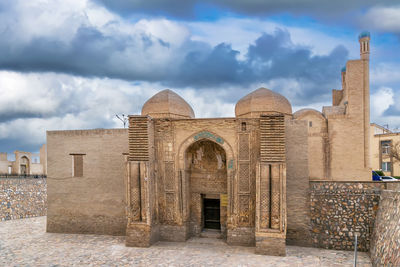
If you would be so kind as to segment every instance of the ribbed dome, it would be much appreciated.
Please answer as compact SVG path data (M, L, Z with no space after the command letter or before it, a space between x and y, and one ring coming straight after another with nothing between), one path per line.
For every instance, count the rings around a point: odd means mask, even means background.
M236 105L235 110L236 117L258 117L262 114L279 113L290 115L292 114L292 110L290 102L283 96L277 93L265 88L260 88L247 95L238 101Z
M171 90L167 89L156 94L152 97L143 105L142 110L142 115L148 115L154 118L194 118L195 116L192 108L184 99Z

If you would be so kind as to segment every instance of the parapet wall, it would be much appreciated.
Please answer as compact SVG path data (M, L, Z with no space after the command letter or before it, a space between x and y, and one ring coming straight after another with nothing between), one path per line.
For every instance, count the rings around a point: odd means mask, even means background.
M354 250L355 233L358 235L358 251L369 251L371 236L379 203L380 192L387 187L386 183L376 182L310 182L311 198L311 234L313 246L329 249L346 250Z
M394 191L384 190L381 195L379 208L376 219L371 242L371 247L370 252L371 260L374 266L400 266L400 191Z
M46 215L47 205L46 179L22 178L0 178L0 220L2 221L16 219L33 217Z

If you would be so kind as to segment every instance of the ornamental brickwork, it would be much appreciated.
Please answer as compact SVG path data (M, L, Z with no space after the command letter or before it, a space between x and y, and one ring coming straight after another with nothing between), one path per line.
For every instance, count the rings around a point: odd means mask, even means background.
M221 232L221 237L226 239L228 244L241 245L256 245L256 253L280 255L285 255L286 200L285 127L285 115L271 114L259 118L225 119L197 119L153 118L146 116L131 116L129 132L129 155L126 159L127 209L128 219L126 245L131 246L148 246L158 240L178 240L183 241L192 236L199 236L209 223L207 212L206 199L215 199L219 205L214 208L218 213L216 226Z

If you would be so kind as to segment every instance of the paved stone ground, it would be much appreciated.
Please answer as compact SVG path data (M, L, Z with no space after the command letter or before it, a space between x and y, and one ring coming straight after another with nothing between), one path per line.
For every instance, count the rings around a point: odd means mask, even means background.
M287 247L287 257L279 257L255 255L253 247L234 247L226 245L222 240L203 238L194 238L186 242L159 242L149 248L129 248L124 246L124 237L91 235L57 234L45 233L46 217L32 218L0 222L0 266L288 266L292 267L299 266L352 266L352 252L290 246ZM366 253L359 253L358 266L371 266L370 259Z

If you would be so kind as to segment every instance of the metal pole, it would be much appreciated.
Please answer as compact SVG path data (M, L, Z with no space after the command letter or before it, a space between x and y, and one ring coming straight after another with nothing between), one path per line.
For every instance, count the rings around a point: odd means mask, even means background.
M358 266L357 265L357 250L358 240L358 236L359 235L355 234L355 239L354 254L354 267Z

